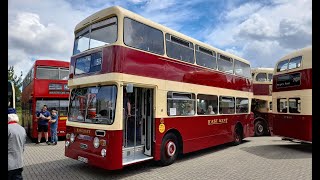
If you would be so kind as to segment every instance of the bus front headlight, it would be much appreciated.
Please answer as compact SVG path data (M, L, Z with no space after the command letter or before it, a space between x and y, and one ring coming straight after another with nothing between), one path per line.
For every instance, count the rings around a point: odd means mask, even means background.
M94 147L97 148L99 147L100 143L100 141L98 137L95 137L93 143Z
M70 138L71 143L73 143L75 139L75 137L74 133L71 133Z

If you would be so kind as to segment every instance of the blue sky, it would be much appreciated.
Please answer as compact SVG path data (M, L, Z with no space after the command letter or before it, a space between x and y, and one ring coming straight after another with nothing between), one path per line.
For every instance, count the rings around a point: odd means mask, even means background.
M10 0L8 10L8 65L14 65L17 75L22 71L24 76L36 59L55 59L69 61L72 53L74 36L73 31L76 24L91 14L105 8L115 5L119 5L144 17L191 37L223 50L233 53L250 61L252 67L273 67L276 61L286 54L296 49L312 45L312 0L246 0L187 0L107 0L15 0Z

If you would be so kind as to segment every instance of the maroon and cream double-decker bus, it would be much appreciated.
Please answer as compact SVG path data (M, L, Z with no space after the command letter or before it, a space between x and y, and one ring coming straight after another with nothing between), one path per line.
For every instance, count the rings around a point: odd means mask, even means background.
M252 105L251 109L254 114L254 128L255 136L271 135L272 131L272 121L270 120L272 111L272 80L274 68L252 68L253 94Z
M152 159L159 162L163 165L168 165L174 162L180 153L187 153L229 142L238 145L244 137L253 136L253 113L251 113L252 86L250 64L247 60L208 45L158 24L120 7L114 6L97 12L80 22L75 28L75 38L73 55L71 59L69 80L68 85L71 90L67 124L67 132L65 144L65 156L99 167L110 170L120 169L124 166Z
M30 70L25 77L22 83L22 96L21 100L22 104L22 124L26 129L28 134L34 141L38 136L36 116L36 112L41 110L43 105L47 105L49 111L54 108L54 109L58 110L59 119L58 120L58 126L57 133L58 137L65 137L66 133L66 124L68 103L69 93L70 92L67 83L69 71L69 62L58 60L36 60Z
M273 113L272 117L273 121L273 134L291 140L298 140L304 142L312 143L312 47L307 47L295 51L283 57L277 62L274 70L272 98L274 103Z

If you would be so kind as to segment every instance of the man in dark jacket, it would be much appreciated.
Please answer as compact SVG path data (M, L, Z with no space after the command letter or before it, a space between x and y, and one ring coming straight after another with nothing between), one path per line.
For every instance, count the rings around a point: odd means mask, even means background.
M23 165L23 157L24 147L26 140L26 132L24 128L20 125L18 124L19 120L19 119L14 108L8 108L8 180L12 180L23 179L22 177Z
M44 133L45 139L47 144L49 144L48 137L48 122L50 119L51 114L49 113L51 112L47 111L47 106L45 105L43 105L42 109L39 113L38 111L37 114L36 118L38 122L38 141L35 143L38 144L41 142L42 134L43 131Z

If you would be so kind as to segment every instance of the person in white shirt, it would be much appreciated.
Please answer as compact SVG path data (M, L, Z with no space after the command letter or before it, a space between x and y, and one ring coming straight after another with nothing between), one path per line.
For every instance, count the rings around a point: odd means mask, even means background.
M215 114L215 111L214 113L212 105L210 105L208 106L208 110L207 114Z
M187 110L186 115L194 115L195 113L193 109L193 106L192 105L188 103L187 106L186 104Z

